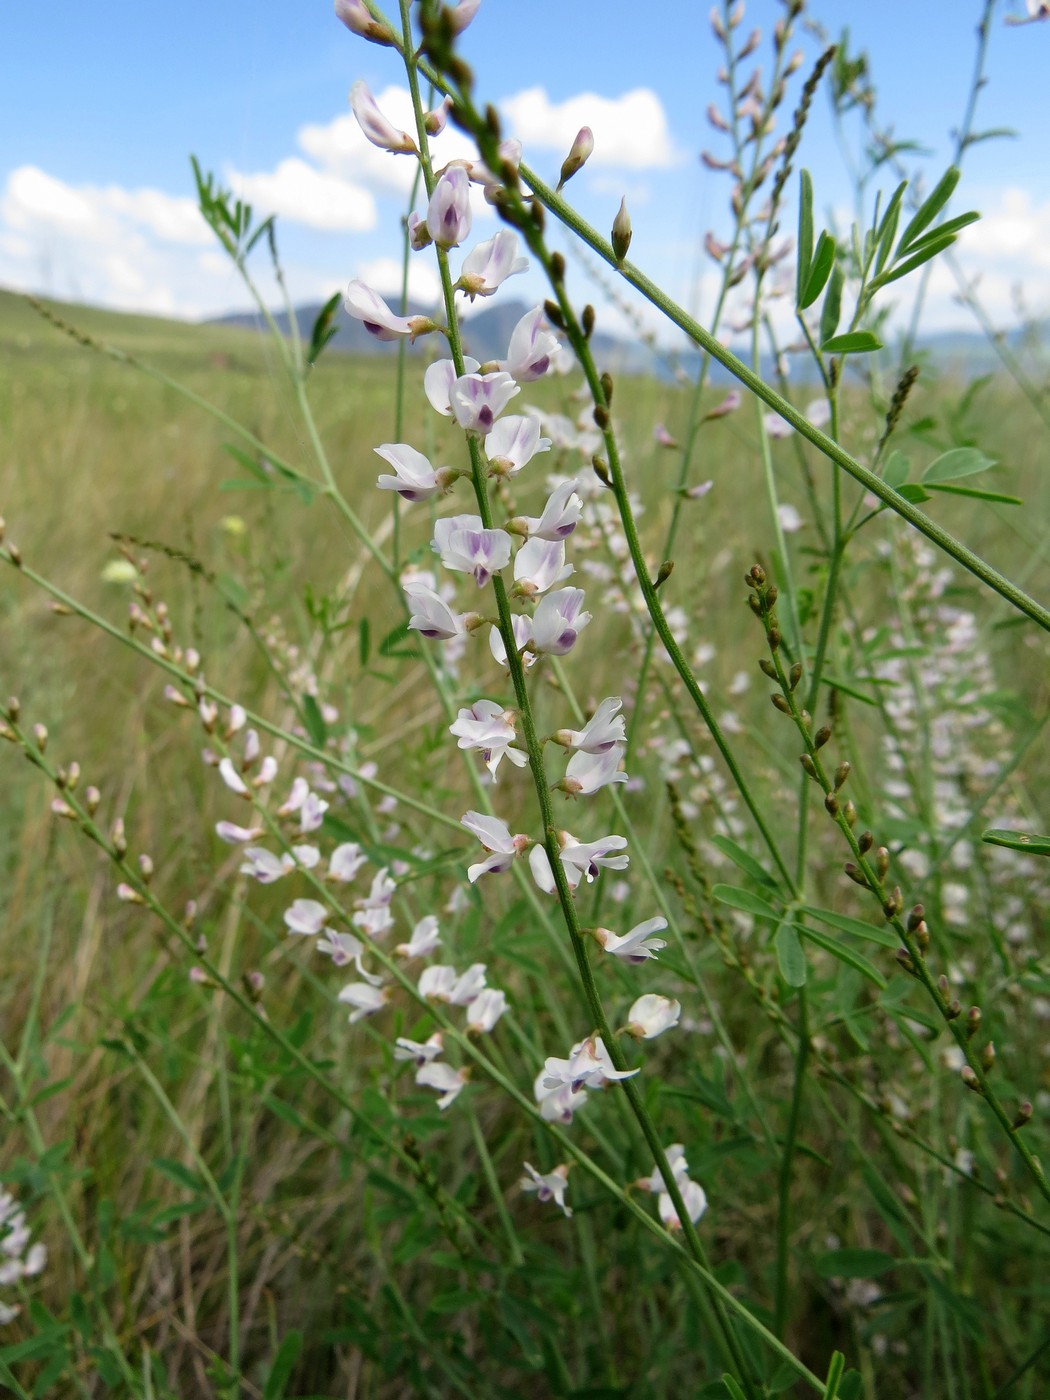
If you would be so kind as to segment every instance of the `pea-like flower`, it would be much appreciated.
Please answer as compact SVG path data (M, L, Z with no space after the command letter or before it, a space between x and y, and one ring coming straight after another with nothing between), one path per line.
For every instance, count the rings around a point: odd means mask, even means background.
M458 748L479 750L494 780L499 763L505 756L514 766L523 767L528 763L527 753L511 747L517 736L510 714L494 701L482 699L469 708L460 709L457 719L450 727L450 732L458 738Z
M553 742L572 750L596 754L600 754L626 742L625 720L621 712L623 703L621 697L608 697L601 702L590 719L581 730L563 729L557 731L552 737Z
M380 341L392 341L405 336L413 341L418 336L436 329L436 325L430 318L423 316L400 317L396 315L381 296L361 280L355 279L349 283L344 299L344 306L350 316L362 322L367 332Z
M514 396L520 392L520 386L509 373L500 370L487 373L468 373L457 378L451 386L449 397L452 414L463 430L488 434L499 415Z
M415 925L409 943L397 945L394 951L399 956L406 959L416 958L428 955L441 943L438 921L436 915L426 915Z
M537 652L560 656L568 653L575 645L580 632L591 621L591 613L583 611L584 591L577 588L565 588L547 594L537 607L532 620L532 648Z
M468 1031L480 1034L490 1032L508 1008L506 995L501 989L485 988L468 1003L467 1010L466 1027Z
M508 277L526 271L528 267L528 259L517 255L518 241L517 235L512 230L502 229L491 239L477 245L465 258L457 286L472 300L477 296L491 296Z
M443 1032L437 1031L424 1042L417 1042L405 1037L398 1037L395 1043L394 1056L395 1061L413 1061L418 1068L439 1058L443 1052Z
M448 358L435 361L424 372L424 391L432 407L443 416L451 416L452 410L450 399L451 390L458 376L454 362ZM463 359L464 372L469 374L480 370L480 362L466 355Z
M366 83L361 79L353 84L350 94L350 105L364 135L373 145L394 153L417 154L416 145L407 132L399 130L391 124L381 111Z
M546 374L560 346L559 340L547 321L542 307L537 307L520 319L511 335L506 361L500 362L501 368L509 373L518 383L531 382Z
M290 932L301 935L312 936L320 933L329 916L327 908L316 900L308 899L296 899L284 915L284 921Z
M532 639L532 619L522 614L515 614L512 618L512 626L516 651L521 655L524 668L528 670L536 659L536 654L523 650ZM489 633L489 644L491 653L500 666L507 668L508 661L505 643L499 627L491 626Z
M350 1024L354 1024L365 1017L376 1013L385 1007L389 999L389 988L379 988L366 983L354 983L346 986L339 992L337 1000L350 1005L354 1008L349 1017Z
M634 927L623 937L608 929L598 928L592 931L592 935L606 953L630 963L642 963L650 959L655 959L657 952L667 946L666 941L650 936L656 932L667 928L667 920L661 916L656 916Z
M510 868L516 856L528 846L530 838L521 834L512 836L506 824L498 818L474 811L468 811L461 820L461 825L478 838L484 848L489 854L485 861L472 865L468 869L468 879L473 885L481 875L488 873L500 873Z
M472 219L470 203L470 181L466 170L461 164L452 164L444 171L436 183L428 205L426 221L427 229L432 239L440 248L447 249L459 244L469 236Z
M468 631L467 622L474 614L456 614L440 596L431 589L420 583L410 581L403 585L410 607L409 629L418 631L421 635L433 640L447 640L464 635Z
M690 1220L693 1224L697 1223L706 1211L708 1203L706 1194L699 1184L691 1180L686 1180L679 1185L683 1201ZM662 1192L658 1199L658 1208L661 1220L669 1230L681 1229L681 1222L670 1196L667 1192Z
M572 1209L564 1202L568 1183L569 1164L563 1163L558 1165L550 1173L540 1174L529 1162L523 1164L526 1175L521 1178L519 1186L523 1192L535 1192L539 1201L544 1203L553 1201L568 1219L572 1216Z
M549 541L538 537L526 541L518 551L514 561L515 595L527 598L533 598L546 591L573 573L574 565L566 562L564 541Z
M416 1073L415 1082L419 1085L437 1090L441 1094L436 1103L440 1111L449 1107L465 1086L469 1078L469 1069L456 1070L445 1062L440 1060L422 1066Z
M509 415L500 419L485 440L485 451L492 474L505 477L515 477L538 453L548 451L551 446L551 440L540 435L540 421L535 415Z
M583 877L591 884L603 868L624 869L630 864L627 854L610 854L623 851L627 844L625 837L611 835L592 842L583 843L566 830L558 833L559 854L570 889L575 890ZM537 844L529 852L530 869L539 888L547 893L554 893L556 886L545 847Z
M678 1024L681 1014L681 1007L679 1001L656 994L646 994L636 1000L629 1012L626 1030L633 1038L650 1040Z
M616 745L599 753L583 751L575 753L568 763L564 780L559 786L570 796L590 795L609 785L628 782L628 775L620 768L625 746Z
M551 540L567 538L575 529L581 515L583 504L574 479L560 484L550 496L540 517L517 516L509 522L507 527L511 532L530 538L538 537Z
M419 502L448 491L459 473L449 468L434 469L426 457L408 444L383 444L373 450L394 469L394 475L382 474L378 477L377 485L380 489L396 491L401 497L411 502Z
M432 547L447 568L471 574L479 586L484 586L496 572L508 564L511 556L511 538L504 530L484 528L480 515L458 515L441 519L436 522Z

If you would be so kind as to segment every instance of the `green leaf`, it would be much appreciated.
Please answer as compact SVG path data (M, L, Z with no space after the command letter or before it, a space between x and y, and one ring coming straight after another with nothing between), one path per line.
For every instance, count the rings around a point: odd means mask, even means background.
M921 481L926 484L950 481L984 472L996 464L994 459L988 457L978 449L970 447L960 447L941 454L922 472Z
M724 904L755 916L778 921L780 916L776 909L762 897L748 890L725 884L717 884L712 891L713 896Z
M805 286L798 303L798 310L804 310L814 302L823 290L831 273L835 258L835 242L826 231L822 231L816 245Z
M899 945L899 940L893 933L839 913L814 906L803 906L803 913L832 927L888 948L896 949Z
M329 342L337 333L339 328L336 319L336 313L341 301L342 295L339 291L330 297L316 317L311 334L310 342L306 356L307 363L313 365Z
M870 706L877 706L877 701L870 696L851 685L824 672L823 681L832 688L850 696Z
M738 1383L730 1374L727 1373L722 1376L722 1382L725 1388L732 1400L748 1400L744 1392Z
M907 456L898 449L893 449L887 459L883 472L883 479L886 484L898 490L907 480L910 470L910 461Z
M907 181L902 181L892 196L878 229L878 248L875 261L874 271L877 276L882 272L889 258L899 221L903 197L907 187Z
M909 252L913 253L932 242L946 235L955 235L964 228L980 220L981 214L977 211L971 210L941 224L927 233L910 247Z
M920 484L905 482L897 490L901 497L913 504L920 504L931 499L929 494Z
M407 622L403 622L396 627L383 638L378 647L379 654L384 658L393 657L414 657L414 653L400 650L398 646L410 636Z
M305 694L302 700L305 725L311 742L319 750L325 746L328 736L327 726L316 698L310 694Z
M841 266L836 264L831 273L821 313L819 338L822 345L834 337L841 315L842 292L844 283L844 276Z
M370 655L370 625L367 618L362 617L359 624L359 661L362 668L367 667Z
M835 336L820 345L823 353L834 354L866 353L883 349L883 344L873 332L866 330L860 330Z
M1050 836L1005 829L991 829L983 833L981 840L985 843L1029 854L1050 856Z
M773 877L756 858L730 838L722 835L713 835L710 842L746 873L758 882L774 888L776 883Z
M876 1277L898 1265L897 1259L884 1251L864 1248L846 1248L814 1255L813 1262L816 1273L823 1278L867 1278Z
M808 170L804 169L800 173L800 193L797 249L796 303L801 307L803 291L808 279L813 257L813 193L812 180Z
M301 1332L293 1330L286 1335L278 1350L263 1389L263 1400L283 1400L288 1381L303 1346L303 1337Z
M835 1351L830 1359L826 1381L823 1400L836 1400L845 1364L845 1359L843 1353Z
M196 1193L203 1192L203 1183L197 1174L183 1164L173 1160L161 1157L152 1159L152 1166L170 1179L183 1187Z
M910 257L882 274L872 282L870 289L873 291L905 276L953 244L955 240L955 235L945 235L923 245Z
M796 928L791 922L784 922L777 928L774 940L780 974L789 986L800 987L806 983L807 967L804 951Z
M837 1400L861 1400L864 1387L862 1374L854 1369L850 1369L843 1377L838 1390Z
M949 201L960 179L961 171L956 167L949 167L944 175L921 205L905 229L898 243L895 256L899 260L931 224Z
M999 492L987 491L976 488L959 486L947 483L927 483L930 490L966 497L993 503L1022 506L1024 502L1022 498Z
M887 981L880 971L865 957L855 950L829 936L799 925L795 925L801 935L813 942L841 961L852 967L883 990L887 985Z

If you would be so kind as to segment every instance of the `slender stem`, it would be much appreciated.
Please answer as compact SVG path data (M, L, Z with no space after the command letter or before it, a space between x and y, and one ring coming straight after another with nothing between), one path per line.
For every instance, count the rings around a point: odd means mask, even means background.
M774 1328L777 1335L783 1337L787 1318L788 1298L788 1277L792 1180L801 1108L810 1048L806 992L802 986L798 991L798 1039L795 1062L792 1098L778 1179L777 1247Z

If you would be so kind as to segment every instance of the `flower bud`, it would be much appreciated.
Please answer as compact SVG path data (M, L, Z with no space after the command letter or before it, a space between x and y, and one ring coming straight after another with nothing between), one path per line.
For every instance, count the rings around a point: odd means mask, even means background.
M46 726L40 723L33 724L33 734L37 744L40 754L46 751L48 740L48 732Z
M372 42L381 45L390 46L394 43L393 35L388 26L374 19L367 9L362 0L335 0L334 8L336 17L352 32Z
M93 815L100 805L101 799L101 794L97 787L89 786L86 790L84 798L84 805L89 815Z
M152 860L147 853L139 854L138 863L142 879L147 885L150 881L154 872L154 865Z
M626 257L632 239L632 228L625 197L623 198L618 212L613 223L611 235L611 241L615 258L618 263L622 263Z
M980 1026L982 1018L982 1014L980 1008L976 1006L972 1006L967 1014L966 1021L966 1034L968 1039L972 1039L977 1032Z
M127 849L127 843L123 819L118 818L113 825L111 833L111 839L114 850L117 856L122 859L126 855Z
M1031 1120L1033 1112L1032 1104L1026 1100L1020 1105L1017 1113L1013 1121L1012 1126L1015 1130L1023 1127Z
M559 192L568 180L581 169L593 152L594 144L593 131L585 125L579 131L561 168L557 191Z
M975 1092L982 1092L979 1081L975 1072L969 1064L965 1064L960 1071L960 1076L965 1086Z

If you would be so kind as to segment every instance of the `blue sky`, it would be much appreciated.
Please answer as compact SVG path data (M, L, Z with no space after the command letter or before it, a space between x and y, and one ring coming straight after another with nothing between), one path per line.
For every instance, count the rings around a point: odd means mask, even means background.
M361 41L334 20L329 0L182 1L164 6L117 0L90 7L58 0L51 6L5 5L0 29L0 284L119 307L198 317L242 305L245 299L192 212L188 154L246 190L260 211L275 208L293 295L314 300L360 274L383 287L395 258L407 159L358 149L346 119L349 84L364 77L378 97L403 84L396 55ZM636 228L632 257L703 314L711 280L696 249L706 230L725 231L728 179L701 167L698 151L722 149L704 114L725 95L714 76L721 60L704 4L663 0L644 6L613 0L484 0L461 45L477 74L480 94L496 102L525 143L526 160L553 177L582 114L599 136L595 157L568 189L584 214L606 232L624 193ZM965 237L960 254L997 320L1011 319L1011 284L1020 281L1034 310L1050 314L1050 170L1045 153L1045 85L1050 66L1050 24L1004 25L1023 0L1001 0L992 24L988 84L981 97L977 127L1014 127L1020 137L971 148L956 208L979 207L987 218ZM844 25L870 57L883 120L932 152L920 165L931 180L943 171L968 93L981 1L811 0L808 13L836 36ZM819 95L801 159L813 171L819 206L845 213L851 196L823 94ZM770 29L784 11L776 0L748 0L742 28L764 32L757 59L768 72ZM961 324L950 277L943 273L931 285L931 324ZM819 44L800 33L805 60L783 111L782 130ZM423 253L414 262L417 291L426 296L433 276ZM540 295L532 276L517 279L518 296ZM497 226L477 218L474 234L487 238Z

